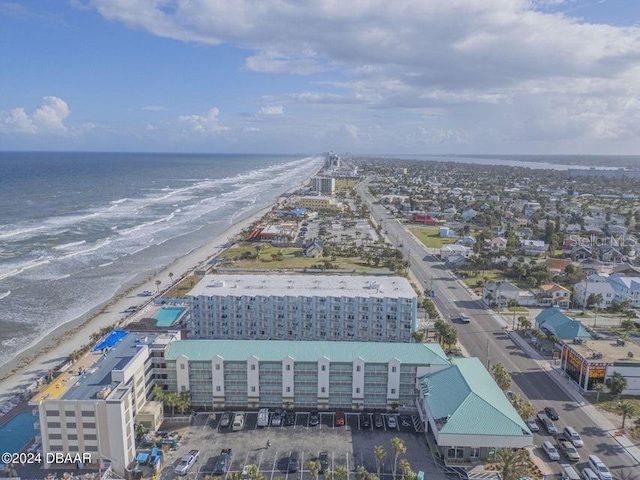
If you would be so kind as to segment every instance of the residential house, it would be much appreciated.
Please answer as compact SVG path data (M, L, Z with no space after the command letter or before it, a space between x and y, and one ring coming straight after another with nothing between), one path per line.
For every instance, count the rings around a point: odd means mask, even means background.
M506 250L507 246L507 239L503 237L494 237L489 240L486 240L488 247L491 252L501 252Z
M303 246L302 252L305 257L315 257L313 258L321 257L323 253L323 244L320 240L314 239L308 239Z
M456 241L456 244L463 245L472 248L476 243L476 239L472 236L467 235L461 238Z
M544 241L540 240L521 240L521 248L524 254L528 256L537 256L544 255L548 249L548 245Z
M556 307L552 307L544 310L536 316L536 327L543 331L556 336L561 340L588 339L592 339L591 335L585 328L580 321L570 318L562 312Z
M604 262L614 263L621 262L624 257L619 247L611 245L604 245L599 248L599 258Z
M546 258L545 263L549 271L554 274L564 273L566 267L572 264L571 259Z
M519 306L532 306L536 304L536 298L531 292L521 289L512 283L507 281L499 281L495 282L491 282L486 282L483 287L482 300L485 304L491 307L495 306L499 308L505 308L509 306L510 301L516 301Z
M596 274L601 274L607 272L608 268L602 261L595 259L587 258L586 260L579 262L578 266L580 267L583 273L587 275Z
M613 273L615 273L626 276L640 277L640 266L636 266L631 264L627 262L627 263L618 264L613 267Z
M555 283L541 285L539 288L538 295L538 301L541 306L556 306L560 308L569 308L571 303L571 292L567 289Z
M632 307L640 307L640 276L636 277L629 277L618 274L614 274L609 276L609 283L613 288L615 292L617 302L621 302L626 300L630 300Z
M575 305L583 308L587 307L587 302L590 295L602 295L602 301L595 305L599 308L607 308L616 300L616 292L610 283L599 281L588 281L586 282L579 282L574 287L574 299Z
M443 261L452 256L457 255L461 255L466 258L472 255L473 251L471 248L462 245L451 244L445 245L441 247L440 252L440 256Z
M464 210L461 214L462 219L466 222L470 221L471 220L477 216L478 212L475 210L471 208L471 209Z

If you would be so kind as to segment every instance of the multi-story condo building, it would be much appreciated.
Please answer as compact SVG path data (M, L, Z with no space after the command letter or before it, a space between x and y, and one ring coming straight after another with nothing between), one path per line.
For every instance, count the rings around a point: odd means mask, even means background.
M344 204L335 200L334 198L326 196L296 196L289 199L290 204L299 208L304 208L317 211L342 211L344 208Z
M177 337L172 334L157 336L148 336L114 330L105 341L69 370L56 377L47 388L31 399L31 404L38 407L40 434L44 458L50 458L59 453L74 455L78 453L87 454L82 458L87 463L109 465L117 475L124 476L125 468L135 459L135 440L134 423L141 423L157 430L163 420L162 407L159 403L146 401L152 390L154 359L162 359L166 345Z
M335 191L335 178L327 177L321 177L317 176L311 178L311 186L312 190L317 192L326 194L333 195Z
M449 366L449 362L442 348L436 344L415 344L310 341L218 340L185 340L173 342L165 354L167 377L165 385L168 391L189 391L193 407L236 408L281 407L287 408L386 409L396 405L413 405L417 395L417 378Z
M326 155L325 164L325 168L328 169L340 168L341 166L341 160L340 156L332 152L330 152Z
M608 280L616 295L616 301L620 303L628 299L632 307L640 307L640 277L630 277L618 274L614 274L609 276Z
M191 312L189 338L207 339L314 340L385 342L410 342L416 325L417 307L417 295L404 277L344 276L314 275L225 275L215 274L205 276L189 293Z

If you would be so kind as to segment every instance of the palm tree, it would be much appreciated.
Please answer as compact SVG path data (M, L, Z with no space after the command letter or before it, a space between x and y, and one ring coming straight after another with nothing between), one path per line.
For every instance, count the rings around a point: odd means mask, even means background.
M402 474L402 480L405 480L405 477L408 476L411 471L411 468L410 464L406 458L404 458L400 460L400 467Z
M385 449L381 446L375 446L374 449L374 457L375 455L377 474L379 478L380 476L382 467L385 459L386 459L387 453Z
M349 475L349 471L347 467L343 466L339 466L334 469L334 476L336 480L348 480Z
M368 473L364 466L360 465L356 468L356 470L355 474L356 480L365 480L368 474Z
M173 272L169 272L168 274L170 281L170 283L173 283L173 276L174 276Z
M523 402L519 404L519 406L518 410L521 417L525 421L532 417L535 413L535 409L531 403L531 402L526 401L528 402Z
M247 466L247 475L249 479L250 480L264 480L265 478L263 474L260 471L257 465L253 464Z
M395 437L390 440L394 453L393 477L395 480L397 469L398 457L406 452L407 448L403 440L399 437Z
M311 460L307 462L307 467L311 474L313 478L317 478L321 468L320 462L318 461L313 461Z
M233 471L235 472L230 472L226 478L228 479L226 480L241 480L241 478L242 476L240 471Z
M161 284L162 283L161 280L156 280L155 283L157 290L158 293L159 291L159 287Z
M599 404L600 394L607 388L605 384L601 382L597 382L599 383L594 384L593 388L596 392L596 404Z
M627 417L633 416L636 412L635 405L628 401L623 401L617 404L617 410L622 416L622 424L621 429L624 429Z
M495 457L502 480L516 480L526 475L529 468L529 463L528 452L524 449L499 448L496 452Z
M532 324L528 317L524 316L519 316L518 319L518 323L520 327L521 328L526 331L526 330L530 329Z

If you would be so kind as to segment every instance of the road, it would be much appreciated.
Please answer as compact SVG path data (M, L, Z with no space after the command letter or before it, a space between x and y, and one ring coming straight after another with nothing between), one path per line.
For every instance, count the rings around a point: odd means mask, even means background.
M490 367L501 362L511 374L513 381L512 391L517 391L532 402L537 411L551 405L560 413L560 420L556 424L559 431L567 425L573 426L584 439L585 446L580 449L581 459L577 466L580 470L586 467L586 459L589 454L597 454L614 474L622 469L638 471L640 466L607 432L595 425L590 416L562 389L550 378L548 373L524 352L505 332L503 328L484 305L462 286L461 282L446 269L427 248L405 229L383 206L374 204L374 198L368 193L365 182L356 189L367 205L375 221L381 223L387 237L402 250L409 262L411 271L421 284L422 290L429 289L435 292L434 302L441 313L456 328L461 343L470 355L479 358ZM461 312L468 313L472 323L463 324L455 320ZM539 446L544 440L553 440L548 436L535 434L534 443ZM555 472L559 472L559 467L555 464L550 466ZM570 463L563 458L563 463Z

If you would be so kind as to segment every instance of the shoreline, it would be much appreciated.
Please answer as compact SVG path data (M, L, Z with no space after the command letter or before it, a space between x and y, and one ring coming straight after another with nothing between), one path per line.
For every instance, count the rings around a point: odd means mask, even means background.
M280 195L271 203L228 227L218 236L189 252L178 257L166 266L157 268L148 273L140 280L135 279L121 286L111 298L91 309L79 317L57 327L33 345L23 350L8 362L0 367L0 402L6 401L24 391L31 385L65 360L72 351L90 342L92 334L107 326L115 325L127 317L122 311L128 307L133 299L138 301L145 300L145 306L151 303L149 298L138 296L137 292L144 290L156 291L155 280L167 281L169 271L175 275L172 284L166 284L165 291L184 277L199 269L204 269L209 262L223 251L231 240L235 240L243 230L253 223L259 220L279 202ZM299 188L302 182L289 191Z

